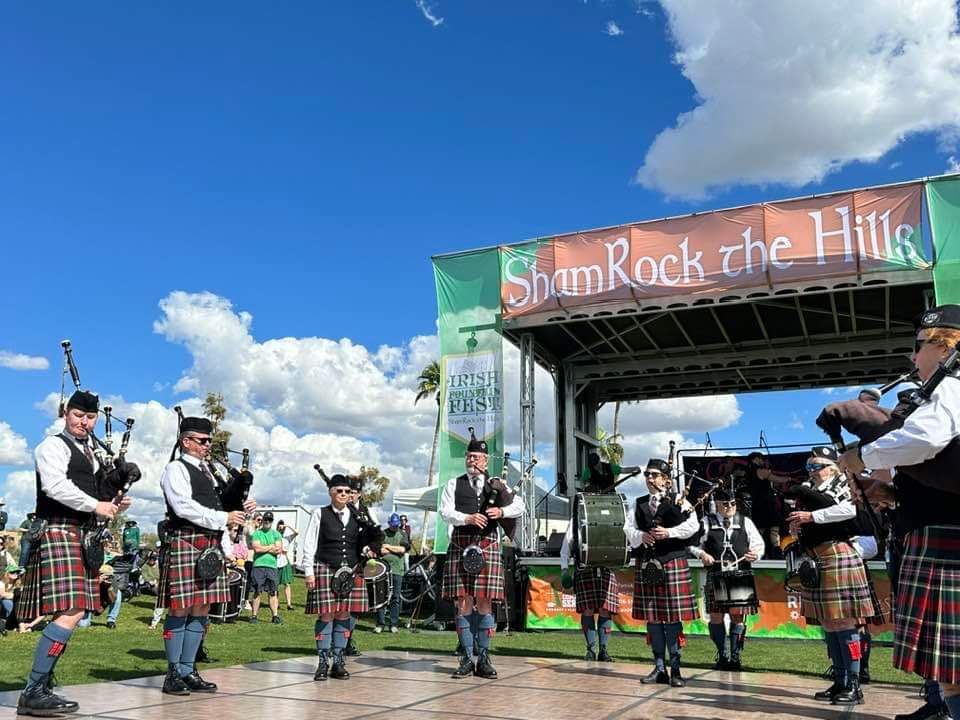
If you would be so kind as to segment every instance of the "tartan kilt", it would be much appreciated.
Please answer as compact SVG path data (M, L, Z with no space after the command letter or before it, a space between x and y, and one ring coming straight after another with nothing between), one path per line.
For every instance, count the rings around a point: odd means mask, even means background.
M614 614L619 612L619 583L615 573L610 568L585 568L575 570L574 579L574 587L576 598L576 609L577 613L596 612L602 609Z
M220 575L207 581L200 580L196 575L196 562L202 551L209 547L220 547L219 533L215 531L204 532L191 528L179 528L170 531L169 542L163 559L158 586L156 608L187 609L193 606L229 602L230 596L226 563Z
M960 526L939 525L920 528L908 533L900 574L894 616L895 626L893 660L894 666L906 672L914 673L925 679L954 684L960 683Z
M707 571L704 587L704 606L708 614L725 614L730 612L731 608L724 605L719 605L715 600L712 580L714 575L719 573L719 571ZM734 609L739 613L746 615L751 615L759 613L759 600L756 604L745 606L739 606Z
M803 590L801 595L803 614L821 623L826 619L831 620L870 618L875 614L863 561L850 544L846 542L829 541L816 546L809 552L816 560L819 570L820 582L817 588Z
M871 604L873 607L873 614L862 618L862 624L883 625L887 621L883 611L883 607L881 603L870 571L865 561L863 561L865 573L867 580Z
M442 596L447 599L454 600L468 595L477 598L488 598L494 601L504 601L505 594L502 557L498 537L484 539L477 543L482 550L484 558L484 566L477 575L471 575L462 570L462 554L464 549L472 544L467 537L459 537L456 528L447 550L446 559L444 567Z
M313 591L308 590L305 608L305 614L311 615L332 614L347 612L351 614L358 614L366 612L369 608L368 597L364 580L361 573L355 574L353 590L347 598L343 599L337 598L331 590L331 582L335 571L331 570L330 566L318 561L314 565L314 575L316 582L316 587Z
M638 562L635 570L632 618L657 623L670 623L694 620L699 618L699 614L690 570L686 559L681 557L663 564L666 576L665 584L657 586L648 586L640 583L640 563Z
M99 613L102 609L99 590L99 576L87 571L83 561L81 538L82 526L78 521L59 518L49 519L47 529L29 558L18 613L21 618L32 619L41 615L58 613L74 608Z

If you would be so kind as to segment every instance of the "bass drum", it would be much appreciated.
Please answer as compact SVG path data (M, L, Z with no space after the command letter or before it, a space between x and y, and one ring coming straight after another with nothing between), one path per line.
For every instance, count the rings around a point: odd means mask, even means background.
M579 493L575 496L573 512L574 532L574 545L572 553L578 568L589 567L617 568L626 566L629 561L629 551L623 527L625 520L625 497L620 493L604 494Z
M392 577L389 566L380 561L365 562L363 569L363 576L369 603L369 610L376 610L386 605L390 600L392 588Z

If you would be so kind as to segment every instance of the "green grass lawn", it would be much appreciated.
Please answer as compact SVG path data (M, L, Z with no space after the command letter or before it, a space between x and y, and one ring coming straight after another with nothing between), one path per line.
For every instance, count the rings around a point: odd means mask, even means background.
M166 672L161 630L148 629L154 599L141 596L123 605L116 630L105 628L105 615L95 619L91 627L77 630L56 672L61 685L116 680ZM212 625L206 644L214 662L201 667L216 667L314 654L313 619L303 613L305 589L301 578L294 583L296 611L280 611L285 624L276 627L269 622L269 609L262 605L259 624L249 625L245 612L236 624ZM811 676L820 675L829 664L823 643L815 641L752 639L748 637L743 657L745 670L786 672ZM584 649L582 635L572 632L516 632L498 634L494 642L494 654L582 659ZM358 626L356 638L361 651L374 649L429 651L451 654L457 642L453 632L428 631L373 634L373 618L365 615ZM0 690L20 689L28 672L37 634L20 635L12 633L0 639ZM610 642L611 654L620 662L650 663L650 654L643 636L615 635ZM917 684L920 680L891 668L891 647L875 647L871 659L871 674L875 681ZM715 649L707 637L689 637L682 661L686 667L711 667L714 660ZM451 671L455 662L450 656Z

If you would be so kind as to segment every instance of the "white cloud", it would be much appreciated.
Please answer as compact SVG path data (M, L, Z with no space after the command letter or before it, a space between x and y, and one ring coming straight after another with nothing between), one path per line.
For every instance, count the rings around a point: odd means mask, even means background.
M444 18L438 16L435 11L432 4L426 0L416 0L416 5L426 20L427 19L435 28L444 22Z
M603 31L607 36L615 37L624 35L624 31L620 28L616 22L612 21L608 21L605 26Z
M656 13L647 6L655 0L636 0L636 13L646 18L656 18Z
M788 424L788 428L796 430L803 430L805 426L803 422L800 418L796 413L792 413L790 422Z
M950 156L948 159L948 165L944 173L960 173L960 161L954 156Z
M5 351L0 351L0 367L4 367L15 370L45 370L49 368L49 361L46 357L33 356Z
M14 431L12 427L4 421L0 421L0 466L5 465L26 465L32 462L26 439Z
M950 89L960 85L960 38L957 34L957 9L954 0L876 0L867 12L854 12L848 3L836 0L807 3L769 3L764 0L728 0L706 3L695 0L662 0L676 48L675 60L696 91L696 107L678 117L676 125L661 132L649 148L635 181L673 196L702 197L711 190L739 183L799 186L818 181L850 162L876 162L912 133L931 131L954 136L960 123L960 103L949 101Z

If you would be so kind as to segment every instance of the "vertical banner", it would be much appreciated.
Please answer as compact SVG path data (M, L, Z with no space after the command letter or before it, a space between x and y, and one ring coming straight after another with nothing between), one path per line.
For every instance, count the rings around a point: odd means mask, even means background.
M504 448L503 431L503 388L499 250L494 248L473 253L434 259L434 272L437 292L440 348L441 390L440 440L438 454L439 483L438 506L445 484L465 472L464 457L472 426L478 439L487 440L490 455L489 474L501 474ZM434 552L445 552L448 544L448 529L438 514Z
M937 304L952 303L960 303L960 177L929 181L926 186L932 238L935 250L934 281Z

